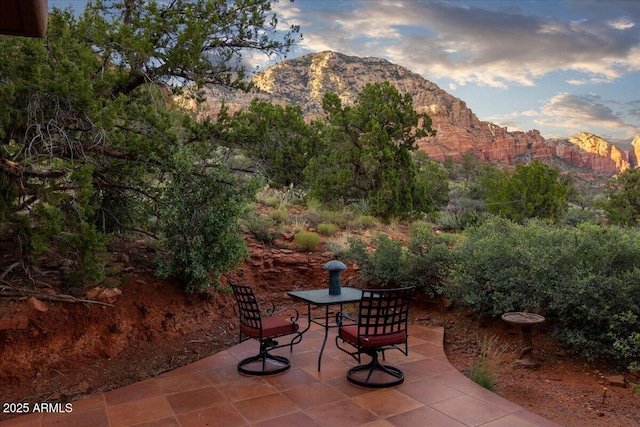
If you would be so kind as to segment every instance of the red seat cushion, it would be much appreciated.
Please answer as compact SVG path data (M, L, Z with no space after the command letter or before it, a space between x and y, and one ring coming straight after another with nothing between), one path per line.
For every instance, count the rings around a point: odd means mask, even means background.
M376 328L375 332L371 334L371 328L367 331L364 327L360 327L361 334L358 341L358 325L350 325L339 328L339 334L341 338L359 347L366 348L374 348L404 343L407 339L407 335L406 331L393 332L389 333L384 333L383 327ZM364 334L368 332L368 336Z
M270 317L262 317L261 321L262 323L262 335L258 328L254 328L241 324L240 327L241 332L246 336L257 339L261 337L265 338L270 337L275 337L289 334L299 330L299 325L289 320L274 316Z

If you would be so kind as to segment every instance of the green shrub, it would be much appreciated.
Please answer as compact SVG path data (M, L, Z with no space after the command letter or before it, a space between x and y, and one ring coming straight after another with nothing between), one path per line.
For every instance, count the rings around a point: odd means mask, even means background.
M319 223L317 227L318 232L323 235L329 237L334 235L337 233L338 229L337 225L329 223Z
M360 239L354 238L348 238L350 249L347 255L348 259L354 259L360 268L360 279L366 284L372 286L402 286L406 284L407 254L402 241L391 239L386 235L380 233L374 240L375 251L371 253L368 252L366 243Z
M318 247L320 243L320 237L317 233L313 232L305 231L301 231L294 236L294 242L299 249L306 252L311 251Z
M498 339L497 335L493 335L480 338L476 337L476 341L480 344L480 352L476 360L470 364L468 376L472 381L489 390L494 390L495 386L495 379L496 361L502 350L498 345Z
M258 202L268 207L276 208L280 207L285 204L286 204L284 194L278 190L270 188L267 186L262 189L258 191L255 197Z
M288 218L288 214L286 210L281 208L270 213L269 217L274 221L277 223L281 224L287 222Z
M278 237L278 233L273 231L272 229L275 225L274 221L270 218L265 217L261 216L252 216L252 217L245 219L245 224L251 234L257 239L262 242L266 244L272 244L274 240Z
M377 221L375 217L368 215L361 215L355 220L354 224L355 228L360 229L368 229L372 228L376 225Z
M586 222L596 224L600 221L595 211L589 209L569 208L565 216L562 221L563 225L574 226Z
M530 311L541 312L555 322L554 335L571 349L589 360L606 358L628 368L634 368L633 361L640 358L640 339L637 334L640 315L640 234L637 230L614 227L605 227L584 223L572 228L559 228L537 221L521 225L502 219L492 218L480 226L466 232L466 238L454 251L456 261L452 266L446 293L454 301L478 314L496 317L507 311Z
M209 170L210 175L189 175L186 170L175 173L174 180L166 184L164 211L161 216L160 227L166 238L167 256L159 255L157 274L166 277L170 276L183 278L187 292L200 292L219 284L219 277L223 273L237 267L247 255L239 221L248 197L254 191L251 186L232 185L234 177L221 169Z
M317 225L326 221L326 212L321 209L307 209L303 216L304 220L309 223L311 227L317 227Z
M338 259L339 258L344 258L349 251L349 247L347 243L343 240L333 239L325 241L324 248L332 254L334 258Z
M495 390L495 378L494 373L491 367L482 361L478 362L472 363L469 369L469 378L476 383L481 386L491 391Z
M429 224L418 223L411 228L409 245L400 240L392 239L383 234L378 235L372 243L375 248L371 254L368 250L368 245L360 239L354 238L348 238L350 248L346 255L347 259L354 259L360 268L359 277L367 286L416 286L432 297L440 293L441 281L445 277L452 259L451 252L444 241L434 235Z

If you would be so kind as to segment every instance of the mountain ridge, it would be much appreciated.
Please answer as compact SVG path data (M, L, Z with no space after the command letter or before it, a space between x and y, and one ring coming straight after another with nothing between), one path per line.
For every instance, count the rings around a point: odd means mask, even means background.
M565 163L575 167L610 176L636 166L640 157L640 136L636 137L629 153L595 135L584 132L567 139L545 139L538 130L520 131L511 131L487 121L480 121L463 100L455 97L428 80L404 67L380 58L351 56L331 51L323 51L285 60L259 73L251 80L258 91L249 93L242 93L212 89L208 96L209 114L214 114L223 99L231 112L247 107L254 97L278 104L291 104L300 106L306 120L322 116L322 98L325 93L335 92L345 104L352 103L366 84L388 81L396 87L400 93L411 93L416 111L427 113L431 118L437 136L420 139L416 145L436 161L444 161L448 156L458 160L468 152L472 152L480 161L499 163L510 165L538 160L559 166Z

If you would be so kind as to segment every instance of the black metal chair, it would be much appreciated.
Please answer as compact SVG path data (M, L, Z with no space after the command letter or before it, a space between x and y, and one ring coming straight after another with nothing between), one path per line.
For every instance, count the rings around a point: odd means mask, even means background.
M283 372L290 368L290 361L286 357L270 354L269 351L288 346L293 350L293 345L299 343L302 338L297 321L299 316L297 310L291 309L296 314L289 319L276 316L275 307L271 302L271 307L262 313L254 293L251 287L230 283L238 305L240 322L240 342L250 339L257 339L260 344L259 354L246 358L240 361L237 366L239 372L250 375L269 375ZM275 338L292 335L296 335L287 344L279 345Z
M404 355L408 355L408 321L410 300L415 287L408 287L395 289L364 290L359 306L357 320L352 319L348 324L344 321L349 317L338 312L337 321L339 326L336 344L339 349L349 354L357 360L359 365L348 370L347 379L352 383L366 387L381 388L390 387L400 384L404 381L404 374L399 368L381 363L379 359L379 353L385 360L384 351L391 349L399 349ZM371 362L362 365L361 358L362 353L371 357ZM340 344L349 344L349 347L344 347Z

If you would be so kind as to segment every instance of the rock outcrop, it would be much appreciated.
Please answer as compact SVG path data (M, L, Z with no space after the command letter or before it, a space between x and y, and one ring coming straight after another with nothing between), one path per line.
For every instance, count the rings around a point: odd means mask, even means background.
M469 151L482 161L509 164L522 163L538 160L553 164L567 163L578 168L588 169L604 175L612 175L630 167L628 155L612 144L594 135L583 133L567 140L547 140L536 130L511 132L490 122L480 121L465 102L449 94L433 83L403 67L379 58L360 58L329 51L325 51L284 61L256 75L252 80L258 91L246 94L212 89L209 99L211 113L215 115L223 99L231 112L246 108L255 96L275 103L299 105L307 119L319 117L322 113L321 101L324 94L331 92L338 94L344 103L352 103L367 83L389 81L402 93L412 94L415 110L425 112L431 117L436 136L420 140L417 145L434 160L442 161L449 157L459 159ZM636 137L636 150L633 159L637 159L640 154L640 139Z
M640 135L637 135L633 141L632 140L631 149L629 155L629 159L630 165L632 168L636 168L640 166L639 162L640 160Z

